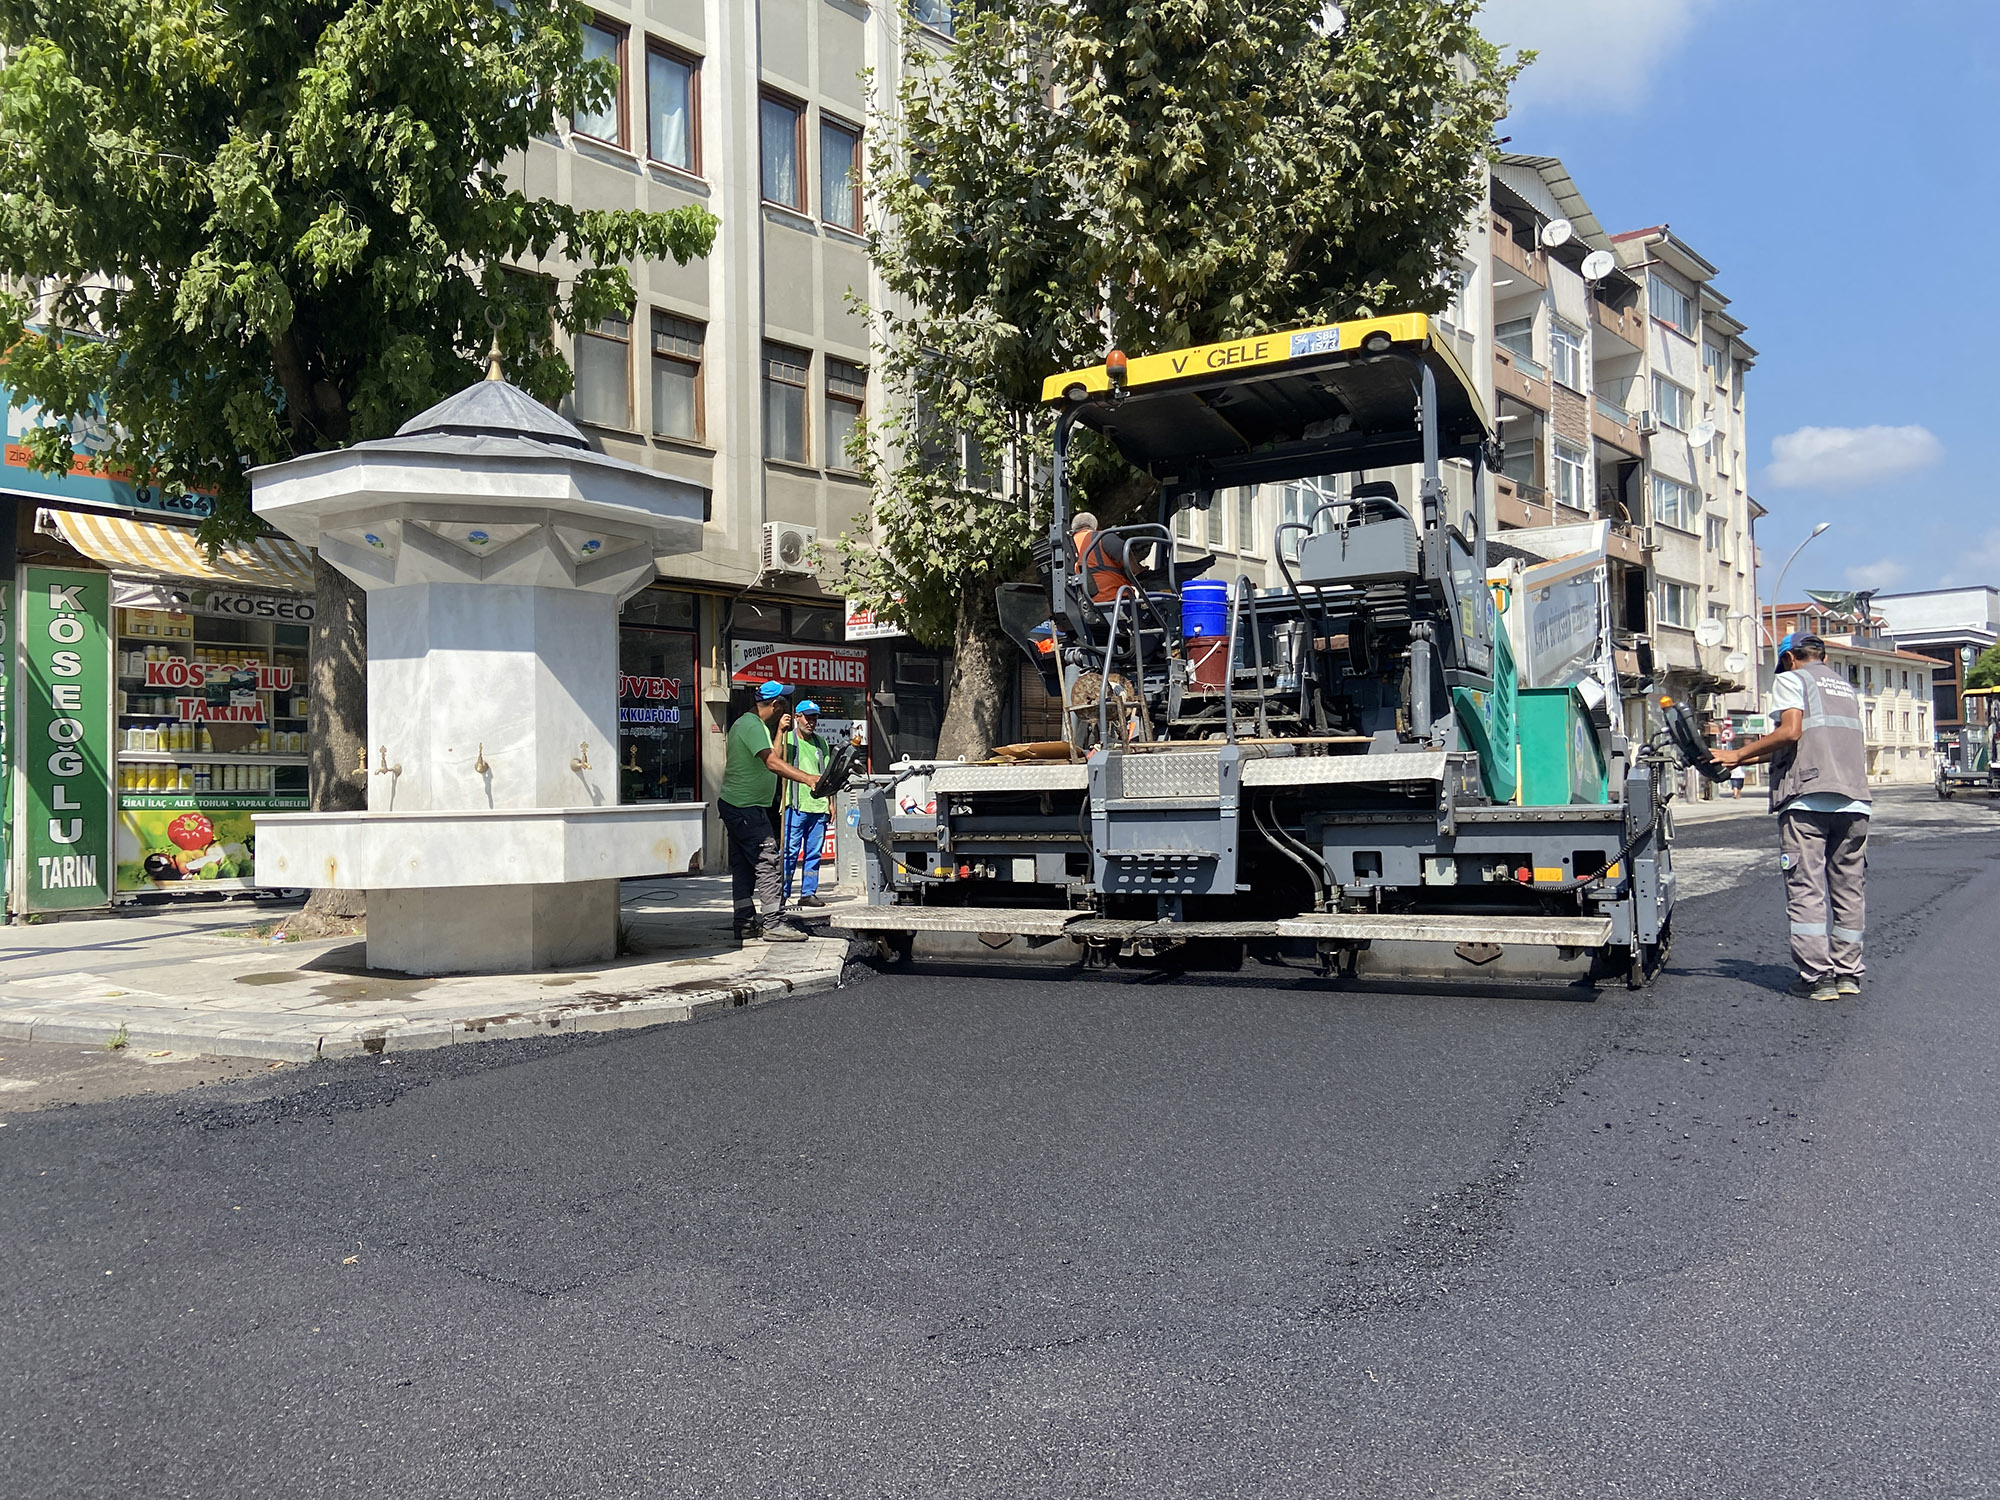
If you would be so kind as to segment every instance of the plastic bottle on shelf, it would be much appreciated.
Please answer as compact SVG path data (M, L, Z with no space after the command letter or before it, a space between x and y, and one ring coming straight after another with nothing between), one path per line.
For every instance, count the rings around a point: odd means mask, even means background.
M183 793L192 792L194 788L194 778L191 766L184 765L178 768L177 777L177 790Z

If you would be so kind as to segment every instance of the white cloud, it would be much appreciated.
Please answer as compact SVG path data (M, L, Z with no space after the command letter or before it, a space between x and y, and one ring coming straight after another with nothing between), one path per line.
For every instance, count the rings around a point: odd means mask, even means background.
M1765 482L1777 488L1825 487L1836 488L1856 487L1928 467L1944 456L1941 442L1923 426L1828 427L1805 427L1772 440L1773 462L1765 472Z
M1896 559L1884 559L1873 563L1851 566L1845 569L1845 581L1855 589L1892 589L1903 583L1909 575L1909 567Z
M1605 107L1628 113L1646 101L1652 74L1670 64L1700 17L1714 6L1717 0L1485 0L1479 26L1490 41L1509 49L1533 49L1539 54L1512 91L1514 107L1539 105Z

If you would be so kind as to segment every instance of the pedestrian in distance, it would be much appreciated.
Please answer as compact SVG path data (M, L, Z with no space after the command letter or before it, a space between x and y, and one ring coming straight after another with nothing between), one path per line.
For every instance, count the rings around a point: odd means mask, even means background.
M1736 800L1741 800L1746 780L1745 767L1738 765L1731 768L1730 782L1732 790L1732 797Z
M1781 861L1786 888L1792 957L1800 973L1799 991L1816 1000L1833 1000L1860 992L1865 918L1865 857L1872 802L1866 767L1866 746L1857 695L1846 677L1826 665L1826 645L1820 637L1787 635L1781 643L1772 703L1778 722L1773 732L1740 749L1717 751L1714 760L1728 769L1765 761L1771 763L1771 810L1779 817Z
M794 870L798 873L800 893L798 907L824 907L818 893L821 858L828 821L828 799L813 795L812 786L789 780L779 789L783 811L784 863L781 894L785 905L790 906ZM827 768L832 750L818 732L820 705L809 699L800 702L794 711L794 724L784 735L780 748L786 760L816 780Z
M775 681L759 685L754 706L736 719L728 732L724 778L718 809L729 839L735 938L760 937L767 941L803 941L809 934L783 917L784 895L781 883L782 847L772 815L780 781L812 786L817 778L796 768L778 753L775 742L790 726L790 716L784 710L790 688Z

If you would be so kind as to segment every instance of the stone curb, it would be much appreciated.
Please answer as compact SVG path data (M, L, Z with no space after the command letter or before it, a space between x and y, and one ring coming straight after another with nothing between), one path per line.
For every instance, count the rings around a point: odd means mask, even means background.
M768 953L758 967L733 983L685 989L655 986L631 992L595 991L529 1011L504 1011L491 1015L414 1016L392 1021L349 1021L318 1029L290 1014L284 1029L245 1028L238 1019L189 1012L185 1019L166 1019L156 1010L118 1011L108 1004L87 1019L74 1007L60 1013L0 1015L0 1039L101 1046L124 1028L127 1047L294 1061L420 1050L486 1040L515 1040L541 1035L637 1029L680 1022L785 996L815 993L838 986L847 954L847 942L829 937L784 952L788 971L781 975L761 972L779 953Z

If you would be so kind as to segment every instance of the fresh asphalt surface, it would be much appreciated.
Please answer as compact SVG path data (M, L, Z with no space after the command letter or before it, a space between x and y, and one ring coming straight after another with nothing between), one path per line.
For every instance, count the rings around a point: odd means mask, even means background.
M1999 1218L2000 1052L1994 1021L2000 806L1930 802L1928 792L1885 796L1871 853L1868 993L1836 1007L1787 997L1771 823L1742 817L1683 830L1689 883L1670 970L1651 992L1559 999L1332 994L1283 970L1173 979L919 972L646 1034L461 1048L313 1068L179 1095L18 1116L0 1134L0 1494L66 1496L1968 1496L2000 1492Z

